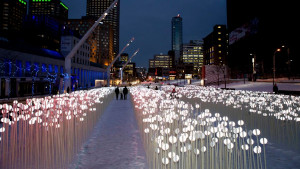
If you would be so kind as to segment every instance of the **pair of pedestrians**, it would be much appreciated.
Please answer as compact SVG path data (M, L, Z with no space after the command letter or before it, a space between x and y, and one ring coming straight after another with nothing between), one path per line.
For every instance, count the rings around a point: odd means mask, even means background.
M117 101L119 97L119 93L121 96L121 98L119 99L123 100L123 96L124 96L124 100L126 100L127 99L128 89L126 86L123 88L123 92L122 90L121 92L118 86L115 90L116 98Z

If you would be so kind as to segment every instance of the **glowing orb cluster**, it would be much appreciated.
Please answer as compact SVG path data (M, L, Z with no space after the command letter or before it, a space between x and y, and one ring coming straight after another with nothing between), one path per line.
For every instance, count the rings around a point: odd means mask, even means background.
M14 101L12 105L5 104L0 105L0 109L2 116L0 130L0 162L1 168L65 168L84 142L93 128L107 104L113 97L113 88L101 88L85 91L79 91L66 94L51 96L40 98L27 99L25 103L21 103Z
M170 89L167 89L167 85L162 87L166 88L160 91L139 87L132 88L131 91L135 107L135 111L139 126L142 134L150 168L214 168L264 168L261 166L266 164L266 160L262 160L264 153L265 145L269 141L265 138L260 138L261 132L259 129L247 130L243 120L233 121L227 116L222 116L221 113L213 113L208 109L200 110L200 104L190 104L189 94L188 90L179 92L181 99L172 99L168 96Z

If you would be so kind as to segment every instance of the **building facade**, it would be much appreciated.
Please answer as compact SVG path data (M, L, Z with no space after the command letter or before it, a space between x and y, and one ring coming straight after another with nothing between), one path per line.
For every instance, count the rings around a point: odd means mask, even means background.
M172 49L175 53L175 64L177 64L179 63L182 56L182 42L183 44L182 35L182 19L179 14L177 16L172 18Z
M95 81L96 76L94 76L95 73L97 68L90 66L90 47L88 43L84 43L78 50L77 52L71 60L71 70L72 82L73 88L77 88L84 87L82 88L88 87L95 86ZM80 39L73 36L63 36L61 42L61 53L65 58L79 41ZM102 71L98 67L98 71Z
M226 25L215 25L213 29L213 32L211 33L203 39L204 45L203 43L203 48L205 63L207 65L227 65L228 42L228 37Z
M112 59L109 58L108 60L113 60L114 57L116 57L119 51L119 41L120 11L120 1L119 1L115 8L107 15L103 21L103 26L105 31L102 32L102 37L100 34L100 41L103 42L103 47L109 47L113 49L112 51L112 55L109 55ZM113 0L87 0L87 6L86 15L90 17L94 17L99 18L107 9L113 2ZM105 55L103 55L103 57L108 57Z
M10 38L11 37L19 36L22 29L23 20L26 15L27 9L27 2L23 0L0 0L0 37Z
M149 68L156 68L160 67L162 68L166 68L170 69L172 66L172 60L169 55L159 54L160 55L156 55L155 54L154 59L150 59L149 62Z
M124 64L128 61L129 57L128 53L122 53L119 60L121 60L119 61L124 63Z
M201 73L201 69L203 65L204 61L203 60L203 41L195 40L191 40L190 43L186 44L183 44L183 63L186 64L193 64L193 75L195 76L199 76Z
M246 75L250 75L255 71L258 77L268 78L272 78L273 74L273 56L277 48L281 48L281 51L275 54L276 66L275 65L276 74L283 77L300 76L300 70L298 66L300 62L298 46L298 37L294 35L298 34L298 26L294 19L298 15L297 10L298 12L296 1L272 1L272 3L262 3L258 0L246 0L242 2L234 0L227 0L227 21L229 37L229 51L228 64L231 69L232 78L240 78ZM253 58L255 60L254 67L252 62Z
M28 14L31 15L45 15L50 16L59 20L63 21L68 19L68 7L60 0L29 0L29 9Z
M83 17L80 19L70 19L64 23L69 28L76 34L79 36L77 37L83 37L87 31L91 28L95 21L96 20L90 17ZM88 37L87 42L89 44L90 48L90 62L99 63L99 64L101 63L100 58L100 47L98 46L100 27L96 27L95 31Z
M24 43L31 44L29 45L34 46L38 48L43 48L56 51L59 52L60 50L60 44L61 36L64 35L72 35L73 33L71 30L66 27L63 23L52 17L47 15L27 15L24 21L23 28L23 34L18 38L23 38Z

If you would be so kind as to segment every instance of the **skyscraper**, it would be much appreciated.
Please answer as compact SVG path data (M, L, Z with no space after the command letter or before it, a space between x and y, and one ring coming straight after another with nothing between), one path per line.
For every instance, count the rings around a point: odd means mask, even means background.
M60 0L29 0L29 15L45 15L61 20L67 20L68 18L68 7Z
M175 64L176 64L180 61L182 54L182 23L182 19L179 14L177 16L172 18L172 49L175 53Z
M109 64L118 53L119 51L119 31L120 9L120 4L118 4L106 17L103 21L103 25L100 25L102 32L102 34L100 31L100 37L99 42L100 50L105 50L109 52L104 52L104 54L100 52L100 59L105 60L104 62L108 62L109 63L104 63L105 65ZM113 2L113 0L87 0L87 11L86 15L89 16L93 16L99 18L107 9ZM110 48L112 48L114 52L110 52Z

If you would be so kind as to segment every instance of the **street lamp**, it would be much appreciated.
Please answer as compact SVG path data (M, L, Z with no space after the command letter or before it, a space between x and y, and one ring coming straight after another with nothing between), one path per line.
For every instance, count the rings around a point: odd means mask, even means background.
M252 57L252 80L253 82L257 80L255 78L256 76L255 64L256 62L256 55L251 53L250 52L250 56Z
M276 49L273 55L273 87L275 83L275 57L276 53L281 51L281 49L279 48L277 49ZM283 45L283 47L284 47L284 46Z

